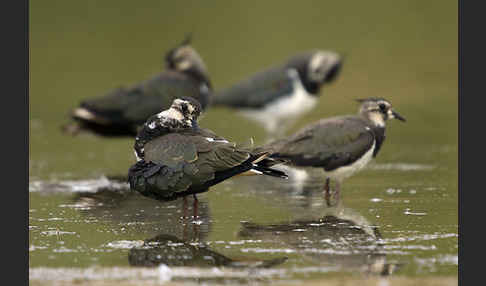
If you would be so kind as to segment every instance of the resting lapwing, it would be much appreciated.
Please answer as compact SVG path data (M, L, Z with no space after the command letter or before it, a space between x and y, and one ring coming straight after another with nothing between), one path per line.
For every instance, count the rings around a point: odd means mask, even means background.
M328 206L330 202L330 180L335 180L335 193L338 200L340 187L342 181L367 165L378 153L385 139L385 122L389 119L395 118L402 121L406 119L393 110L390 102L382 98L368 98L358 100L361 104L357 115L342 116L323 119L304 128L289 137L275 141L254 150L261 152L265 150L273 153L270 157L288 160L288 165L299 168L313 167L323 169L326 177L325 186L325 195Z
M207 69L202 59L195 49L190 46L190 39L189 37L179 45L168 52L165 57L166 70L145 81L128 88L121 88L115 89L102 96L83 100L80 105L72 111L71 116L76 122L63 126L64 131L74 134L84 129L100 135L109 136L136 136L139 127L152 115L160 111L169 108L175 98L186 96L195 98L201 103L203 110L208 105L212 91Z
M284 172L273 169L269 167L283 161L269 158L269 152L254 153L247 148L241 148L209 130L198 127L197 120L201 112L201 105L192 98L175 99L169 109L161 112L149 118L136 138L134 148L137 161L129 170L128 175L130 187L145 196L162 201L168 201L193 194L196 200L195 194L208 191L210 187L237 175L268 175L283 178L287 177Z
M342 58L336 52L317 50L298 54L290 58L286 63L257 73L252 76L216 93L213 98L212 104L237 109L245 116L262 124L270 135L276 135L281 134L300 116L311 110L317 103L318 96L323 85L336 79L342 66Z

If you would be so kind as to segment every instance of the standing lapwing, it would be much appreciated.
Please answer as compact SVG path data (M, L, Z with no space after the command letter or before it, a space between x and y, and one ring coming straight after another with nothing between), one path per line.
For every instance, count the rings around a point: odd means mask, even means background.
M288 160L289 165L299 168L311 167L324 169L326 179L325 186L325 197L329 205L329 189L330 179L334 179L336 197L339 198L340 185L342 180L350 176L368 164L372 158L376 157L385 139L385 124L386 120L394 118L405 121L403 117L393 110L390 102L382 98L358 99L361 104L357 115L341 116L324 119L309 125L287 138L277 140L255 150L260 152L264 150L271 152L270 157Z
M190 45L190 36L186 40L166 54L166 70L145 81L128 88L121 88L115 89L103 96L87 99L81 102L80 106L74 109L71 114L76 123L67 125L62 128L69 133L76 133L80 130L88 130L103 136L136 136L137 128L144 124L148 117L160 111L169 108L174 99L183 96L196 98L201 104L203 109L209 104L211 93L211 85L206 67L200 56Z
M170 108L150 117L143 126L136 138L134 148L137 161L129 170L128 177L131 189L135 190L148 197L163 201L167 201L190 195L208 191L210 187L236 175L263 174L283 178L287 177L285 173L268 167L282 162L282 160L268 158L269 152L254 153L247 149L241 148L208 130L197 127L197 120L201 112L201 105L192 98L175 99Z
M332 82L338 76L342 63L342 59L338 54L330 51L322 51L318 50L299 54L292 57L284 64L259 72L248 78L230 87L216 93L211 102L215 105L219 105L237 109L245 116L262 124L268 132L273 135L281 133L301 115L307 112L315 106L322 86L326 83Z

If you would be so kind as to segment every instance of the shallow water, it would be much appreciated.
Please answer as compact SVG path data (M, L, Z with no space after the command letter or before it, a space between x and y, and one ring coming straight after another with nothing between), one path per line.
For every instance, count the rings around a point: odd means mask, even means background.
M339 204L328 207L323 198L321 177L310 178L303 188L297 187L290 181L275 179L239 178L223 183L206 194L199 195L199 201L195 206L193 198L166 203L160 203L131 192L124 183L103 177L96 180L49 183L31 183L30 197L31 201L29 229L30 235L30 267L39 271L38 267L154 267L161 264L171 267L168 276L182 279L209 278L248 279L252 280L321 278L348 272L354 275L395 275L419 276L457 274L458 258L457 254L458 240L455 192L448 182L431 180L424 184L421 177L433 178L440 172L448 173L442 168L398 169L371 168L363 173L362 182L348 182ZM181 266L191 267L192 273L185 276ZM384 176L383 185L378 188L374 182ZM129 277L141 275L138 270L126 273ZM160 273L148 271L146 279ZM212 273L214 267L221 267L223 272ZM401 182L400 177L417 178Z
M123 278L128 280L239 283L254 282L330 280L369 277L402 277L424 281L432 276L457 277L458 265L457 74L457 3L453 1L418 1L379 1L355 2L353 10L344 2L322 2L305 5L279 2L279 14L270 1L217 2L212 5L194 2L190 8L179 2L144 1L144 6L133 7L131 3L87 1L69 4L61 1L30 1L30 36L29 255L30 278L39 281L92 279L105 281ZM84 98L101 94L120 85L131 85L161 70L163 52L172 47L190 31L194 31L194 45L207 63L214 86L219 89L262 68L280 62L291 54L313 48L333 49L348 54L342 73L336 82L323 89L318 106L291 126L289 133L320 118L356 112L355 98L378 96L388 98L408 122L390 122L387 127L387 138L377 158L364 170L343 182L340 203L328 208L322 196L323 179L317 172L304 181L257 178L233 178L200 195L196 210L193 199L162 203L140 196L128 189L125 178L129 166L135 162L132 150L133 140L128 138L104 138L88 135L71 137L61 134L60 126L67 121L68 110ZM268 139L261 127L228 109L212 108L203 117L199 124L237 142L261 144Z

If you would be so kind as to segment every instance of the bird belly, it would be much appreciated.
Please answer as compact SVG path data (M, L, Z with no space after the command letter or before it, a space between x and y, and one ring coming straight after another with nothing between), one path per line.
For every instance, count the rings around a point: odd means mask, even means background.
M248 118L256 121L263 125L268 132L275 132L277 128L282 128L282 121L290 121L311 110L317 104L317 98L311 95L299 84L290 95L283 96L279 99L267 104L263 109L244 109L240 112Z
M335 180L341 181L349 177L363 168L372 160L373 156L373 152L375 148L376 144L376 140L370 149L360 158L356 161L349 165L340 167L334 170L330 171L325 171L325 176Z

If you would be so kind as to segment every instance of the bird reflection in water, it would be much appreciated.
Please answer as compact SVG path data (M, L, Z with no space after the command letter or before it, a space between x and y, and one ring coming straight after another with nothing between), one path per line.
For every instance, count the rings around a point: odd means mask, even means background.
M286 261L287 257L265 260L241 259L233 259L212 250L206 244L200 243L190 242L169 234L160 234L153 238L145 240L141 247L135 247L130 250L128 258L130 265L137 266L154 267L163 264L170 266L210 267L223 267L245 268L249 267L262 268L267 268L279 265Z
M130 225L137 224L136 231L149 234L154 237L144 240L143 245L134 247L128 252L129 265L136 266L155 267L161 264L169 266L212 267L251 268L267 268L279 265L286 261L288 257L283 257L267 260L248 258L230 258L209 248L210 243L206 242L212 223L210 210L208 202L203 198L191 202L191 198L163 203L143 197L133 192L103 189L95 193L78 193L74 200L78 205L83 206L81 212L86 215L96 217L120 225ZM159 234L154 236L154 231Z
M332 266L347 271L360 271L371 274L390 275L396 270L398 264L388 262L383 249L382 237L377 227L372 225L362 216L353 210L340 205L330 208L324 208L324 214L317 218L305 219L295 219L289 223L261 224L249 222L241 222L241 229L238 236L244 239L259 239L283 245L293 250L305 260L323 266Z
M158 201L143 197L137 193L129 190L114 190L106 188L95 192L82 192L76 194L74 201L79 211L84 215L103 222L107 222L117 227L121 226L126 228L128 232L138 233L142 233L148 236L153 236L163 231L191 241L205 240L210 231L211 223L211 215L208 203L203 196L197 201L193 202L191 197L186 200L176 200L162 203Z

